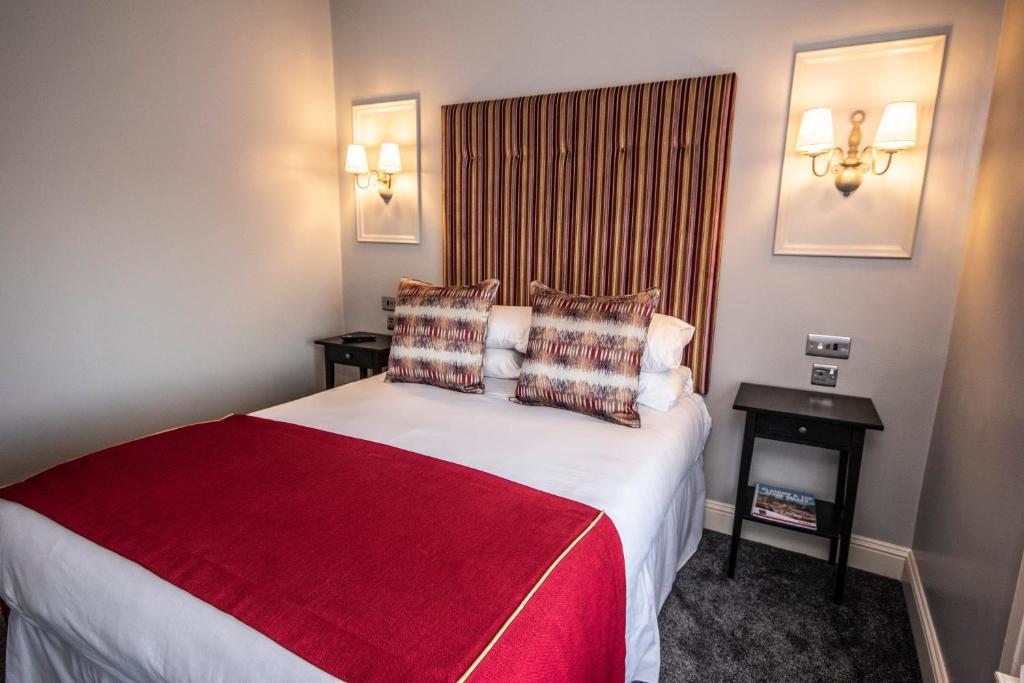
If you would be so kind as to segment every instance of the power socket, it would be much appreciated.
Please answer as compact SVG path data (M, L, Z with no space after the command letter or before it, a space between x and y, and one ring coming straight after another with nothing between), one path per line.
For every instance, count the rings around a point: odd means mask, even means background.
M838 366L814 363L812 369L811 384L820 386L833 387L837 386L838 372Z
M391 315L387 316L386 327L387 331L394 331L395 327L395 316Z

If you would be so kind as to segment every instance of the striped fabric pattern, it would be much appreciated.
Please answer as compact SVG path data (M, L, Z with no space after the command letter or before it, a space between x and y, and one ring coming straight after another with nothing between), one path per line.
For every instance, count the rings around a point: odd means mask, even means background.
M468 393L483 393L483 360L488 319L499 285L498 280L489 279L472 286L437 286L404 277L399 283L395 311L395 328L390 352L387 381L422 383Z
M523 404L564 408L630 427L640 427L640 418L636 407L640 370L648 329L660 295L657 289L620 297L589 297L562 293L533 281L531 288L533 316L527 353L516 389L515 400Z
M690 322L698 329L683 362L693 369L697 391L706 392L709 378L736 79L734 73L680 80L443 106L442 202L445 282L470 282L493 276L502 280L497 303L522 306L529 302L529 283L536 278L564 291L598 295L622 295L656 285L662 293L659 311Z

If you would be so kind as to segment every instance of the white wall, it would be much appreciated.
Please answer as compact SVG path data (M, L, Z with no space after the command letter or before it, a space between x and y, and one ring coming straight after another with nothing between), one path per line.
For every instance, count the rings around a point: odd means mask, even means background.
M0 483L5 483L87 451L178 424L253 409L311 392L321 385L312 338L341 329L336 137L327 0L264 2L133 2L17 0L0 5Z
M914 541L914 555L951 681L986 681L999 666L1006 636L1011 638L1009 652L1016 646L1021 616L1010 622L1024 548L1024 516L1021 505L1024 482L1024 409L1021 386L1024 381L1024 315L1021 310L1021 294L1024 290L1024 201L1021 191L1019 141L1021 112L1024 106L1024 0L1009 0L1006 9L993 94L951 340L923 486Z
M812 359L803 355L804 335L810 331L852 335L853 358L841 362L839 391L874 397L888 429L869 436L855 531L862 534L909 546L947 347L972 190L987 109L1002 8L1002 0L866 2L807 0L783 2L620 1L560 2L487 0L335 2L331 4L340 143L348 143L352 99L417 92L421 97L424 234L421 246L365 244L355 242L351 178L341 179L341 215L346 324L350 328L384 329L378 296L392 292L401 274L440 281L440 106L448 103L736 71L739 78L710 406L715 424L705 459L709 498L732 501L743 417L730 409L738 383L744 380L807 387ZM793 47L854 37L951 26L949 54L933 135L929 173L913 260L891 261L771 256ZM788 483L825 495L832 491L833 461L798 447L766 444L754 476L777 483Z

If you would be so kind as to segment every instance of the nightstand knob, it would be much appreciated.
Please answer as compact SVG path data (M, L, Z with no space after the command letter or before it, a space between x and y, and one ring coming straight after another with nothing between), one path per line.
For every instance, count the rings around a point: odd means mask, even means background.
M798 428L798 432L801 434L805 434L807 433L807 429L805 426L801 426Z
M351 354L349 353L344 353L343 356L345 359L349 359L351 358Z

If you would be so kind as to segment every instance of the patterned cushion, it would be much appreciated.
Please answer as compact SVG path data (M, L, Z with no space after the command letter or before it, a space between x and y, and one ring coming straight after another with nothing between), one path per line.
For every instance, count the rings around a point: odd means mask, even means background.
M387 381L422 383L469 393L483 393L483 361L488 317L499 286L499 280L490 279L473 286L434 286L414 279L402 278L396 298L395 329L390 352Z
M531 283L532 321L527 353L516 390L515 400L520 403L565 408L631 427L640 427L640 420L636 405L640 370L647 333L661 291L655 288L633 295L613 297L592 297L564 294L535 281Z

